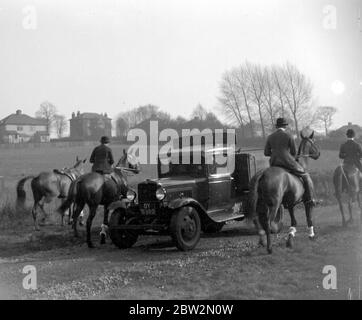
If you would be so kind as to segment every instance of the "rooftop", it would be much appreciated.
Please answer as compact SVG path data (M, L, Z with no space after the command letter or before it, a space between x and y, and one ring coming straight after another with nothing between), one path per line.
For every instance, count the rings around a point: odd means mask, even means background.
M101 114L88 112L82 113L80 113L79 110L75 116L75 113L72 114L72 118L76 118L74 117L85 119L100 119L98 118L110 119L107 114L108 113Z
M42 126L46 126L47 124L46 120L44 119L34 118L22 113L22 111L17 109L16 113L14 113L8 116L0 121L0 125L21 125Z

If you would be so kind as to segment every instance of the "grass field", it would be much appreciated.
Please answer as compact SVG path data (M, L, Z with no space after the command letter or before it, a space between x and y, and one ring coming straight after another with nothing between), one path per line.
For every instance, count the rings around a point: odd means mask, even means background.
M97 298L122 299L195 299L306 299L347 299L350 289L356 296L362 258L360 250L361 238L357 223L348 228L342 228L337 206L316 207L314 216L317 240L312 242L307 237L304 211L297 209L298 231L295 250L285 249L286 227L280 235L273 235L274 255L267 255L265 248L258 248L255 230L243 222L227 225L219 234L203 235L199 245L192 252L178 252L168 237L151 236L141 237L134 247L126 250L119 250L107 240L108 244L89 251L84 243L84 228L81 228L82 238L75 239L69 226L59 227L59 215L50 216L50 225L45 226L38 232L34 232L30 212L14 212L11 206L15 196L15 184L22 176L72 165L76 156L88 158L91 150L85 147L55 148L0 150L0 175L4 176L6 189L0 197L5 207L0 213L8 212L9 219L15 218L15 224L0 225L0 298L63 299ZM322 151L320 159L311 163L311 171L316 172L330 180L332 171L340 163L336 151ZM30 263L36 266L39 273L39 289L31 293L22 290L22 267ZM338 270L338 290L323 290L322 285L323 276L322 271L325 265L335 265ZM148 177L156 177L155 167L142 165L142 173L130 179L133 184ZM93 226L93 235L95 243L99 237L98 230L103 214L98 214ZM259 166L267 166L268 160L259 151L255 153ZM123 146L111 146L117 159L122 153ZM27 183L28 205L33 202ZM289 219L286 215L285 226L289 226ZM91 170L88 163L86 169Z

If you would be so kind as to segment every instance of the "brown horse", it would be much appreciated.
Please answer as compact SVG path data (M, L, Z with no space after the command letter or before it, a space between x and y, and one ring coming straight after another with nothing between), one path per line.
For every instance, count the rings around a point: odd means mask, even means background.
M333 182L335 191L335 195L337 199L341 213L342 217L342 226L344 227L353 222L352 206L353 202L357 201L358 206L360 210L360 224L362 224L362 207L360 199L360 184L362 181L362 176L355 165L342 164L335 169L333 177ZM346 193L348 198L349 219L346 222L342 200L343 193Z
M37 216L38 208L40 208L45 216L44 203L49 203L56 197L63 199L67 196L72 181L73 181L84 173L83 165L86 161L86 159L80 160L77 156L75 165L71 168L67 168L60 170L55 170L51 172L42 172L36 176L31 175L23 178L17 183L17 208L24 208L26 197L26 193L24 189L25 182L31 178L31 185L34 201L32 212L35 229L40 230L37 221ZM64 225L64 212L61 219L61 224Z
M66 201L62 204L58 210L61 213L68 209L73 202L75 205L73 216L73 224L74 236L78 238L77 221L79 215L87 203L89 209L89 213L86 224L87 242L89 249L94 247L91 240L91 230L92 222L96 214L99 205L104 205L104 214L101 235L101 244L105 244L106 231L108 228L108 206L113 202L117 201L121 195L125 197L128 190L128 186L127 177L124 171L127 170L131 170L139 172L134 166L128 163L128 168L124 168L116 167L111 175L104 175L94 172L86 174L80 177L72 183ZM139 166L138 162L135 166Z
M279 167L271 167L257 173L252 179L250 183L249 204L249 208L246 217L255 221L259 230L260 243L265 246L265 233L267 241L267 249L268 253L272 253L272 248L270 236L271 230L277 229L275 225L274 220L281 205L289 209L291 220L291 226L288 234L287 247L293 247L293 239L295 236L297 223L294 214L294 209L295 205L303 201L304 187L300 178L290 173L286 169ZM297 159L304 169L307 169L309 157L315 160L321 155L319 149L313 140L313 133L307 137L301 135L302 139L298 151ZM312 219L312 205L305 203L306 216L310 239L315 238Z

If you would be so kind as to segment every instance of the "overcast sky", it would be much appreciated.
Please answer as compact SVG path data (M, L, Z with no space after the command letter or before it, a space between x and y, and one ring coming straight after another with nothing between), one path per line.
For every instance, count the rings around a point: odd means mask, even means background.
M41 102L47 100L55 104L60 112L70 117L72 111L91 112L106 112L112 117L129 108L150 103L157 105L173 115L189 116L193 108L199 103L213 111L218 104L219 82L224 71L247 60L262 64L283 63L287 61L294 63L313 81L317 105L334 105L340 110L335 118L335 126L350 122L362 124L362 27L358 23L359 12L362 12L362 0L265 0L261 1L223 0L128 0L112 1L102 0L36 1L0 0L0 119L19 108L29 115L33 115ZM336 6L337 24L335 29L325 29L327 12L323 12L326 5ZM35 25L32 13L34 7L36 15Z

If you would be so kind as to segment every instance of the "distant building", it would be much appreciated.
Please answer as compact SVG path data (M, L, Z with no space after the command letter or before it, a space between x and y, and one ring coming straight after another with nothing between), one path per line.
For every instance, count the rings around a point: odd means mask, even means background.
M70 140L99 140L101 136L105 135L110 137L112 134L112 125L111 121L112 119L107 116L107 113L102 114L92 113L81 113L78 111L76 115L73 111L70 121Z
M353 122L348 122L348 124L341 127L333 131L330 131L329 136L335 138L344 138L346 137L346 133L348 129L352 129L355 131L357 139L362 137L362 127L356 124L351 123Z
M49 134L47 132L47 124L45 119L40 119L31 117L25 114L23 114L21 110L17 110L16 113L10 115L0 121L0 143L13 143L36 142L49 142L50 138Z

